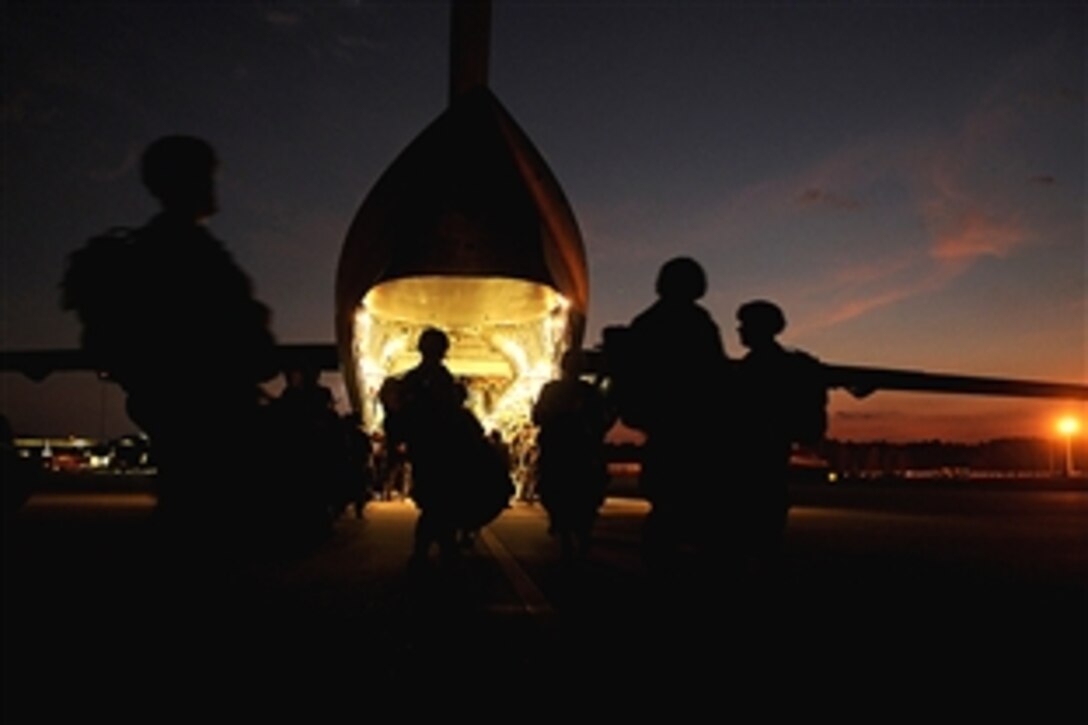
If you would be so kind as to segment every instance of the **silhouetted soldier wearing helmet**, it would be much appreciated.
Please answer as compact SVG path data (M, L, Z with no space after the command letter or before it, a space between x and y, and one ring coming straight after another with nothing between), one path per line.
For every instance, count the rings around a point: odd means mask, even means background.
M644 552L648 566L670 568L674 563L671 558L685 545L705 546L712 537L707 514L716 508L711 500L719 496L722 482L716 479L714 458L720 455L722 440L720 433L722 388L727 358L718 327L707 310L696 302L707 292L706 274L698 262L688 257L676 257L663 264L656 279L657 301L631 321L625 365L630 373L620 403L623 422L646 433L640 487L652 506L644 533Z
M249 487L238 453L258 444L257 422L263 393L259 384L279 374L268 308L254 297L251 281L219 240L210 234L204 222L217 211L214 181L218 160L210 144L192 136L165 136L148 145L141 160L142 182L163 208L144 226L135 230L120 229L93 239L71 255L62 284L64 308L76 311L82 325L81 343L98 369L125 389L128 415L150 436L159 470L160 511L187 527L216 516L228 527L238 525L238 515L257 487Z
M827 393L818 359L805 352L784 347L775 339L786 327L786 318L778 306L766 300L754 300L741 305L737 312L739 339L748 351L737 367L736 392L739 417L737 457L742 477L737 488L731 530L736 536L738 552L746 564L761 569L777 563L788 514L788 484L791 450L795 444L813 445L819 443L825 434Z
M384 426L391 446L404 445L411 468L412 480L410 494L420 513L415 530L412 564L426 563L432 545L437 544L446 557L456 554L456 526L453 516L453 482L448 480L449 462L452 455L451 430L456 409L460 407L459 385L443 362L450 344L447 335L439 329L429 327L422 331L417 341L417 348L421 356L420 362L395 383L396 396L386 396L382 401L386 405Z
M491 465L499 460L474 414L464 406L467 391L452 375L443 362L449 346L447 335L436 328L428 328L421 333L417 346L422 356L420 363L405 374L398 385L399 409L386 411L386 431L393 445L403 439L412 472L411 497L421 511L416 526L411 564L416 567L428 563L432 546L437 545L444 560L449 561L458 555L457 534L459 529L471 530L484 525L504 508L513 492L507 470L498 471Z
M561 363L561 377L544 384L532 409L532 421L539 429L537 440L539 455L537 466L540 498L549 516L549 531L559 539L564 564L572 564L586 556L590 547L592 529L603 501L608 479L607 465L603 449L604 437L617 418L597 384L581 379L582 363L581 351L573 349L564 353Z

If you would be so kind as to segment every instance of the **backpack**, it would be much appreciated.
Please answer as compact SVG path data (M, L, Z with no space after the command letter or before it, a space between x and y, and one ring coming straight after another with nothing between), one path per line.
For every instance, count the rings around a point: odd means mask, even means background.
M828 423L827 408L828 398L826 384L823 379L821 363L814 357L801 351L790 351L791 365L790 385L790 405L788 413L790 421L790 434L792 441L803 444L811 445L821 442L826 434Z
M82 246L69 254L65 271L61 284L61 308L75 312L82 326L81 347L88 352L99 371L115 376L124 374L118 369L130 343L131 331L123 328L120 322L126 318L125 312L131 304L130 290L133 266L132 240L134 230L127 227L115 227L102 234L91 238Z

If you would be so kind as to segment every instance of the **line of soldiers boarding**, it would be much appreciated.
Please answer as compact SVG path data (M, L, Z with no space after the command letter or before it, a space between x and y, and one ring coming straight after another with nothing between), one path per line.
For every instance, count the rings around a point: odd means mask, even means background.
M593 527L609 482L604 438L618 419L645 434L640 487L652 506L644 531L644 560L648 566L668 569L684 552L734 559L746 565L772 565L779 552L788 510L788 469L792 445L818 443L826 430L826 386L821 382L819 361L804 352L783 348L776 340L787 324L783 312L771 302L756 299L741 306L737 313L739 338L748 351L740 361L728 358L716 322L697 301L706 293L706 276L697 261L683 256L668 261L658 273L656 302L624 328L609 328L605 342L606 370L594 380L586 379L580 350L565 353L559 378L544 385L533 407L531 420L538 430L537 494L549 517L549 531L557 537L564 561L575 562L588 555ZM455 555L458 531L472 531L498 514L515 489L509 479L509 462L491 463L501 448L489 447L477 420L464 408L465 391L442 364L450 342L440 330L429 327L420 337L421 364L383 389L387 443L404 446L413 471L414 499L421 509L413 562L426 561L434 544L443 555ZM502 471L493 477L488 467Z
M308 541L328 533L331 518L351 505L359 516L372 489L372 443L354 418L338 419L315 371L288 371L285 392L270 403L262 385L280 375L269 309L254 296L252 282L206 225L218 208L213 177L219 160L207 142L191 136L167 136L149 145L141 160L142 181L163 208L144 227L116 229L93 238L70 255L61 286L63 308L75 312L81 324L81 346L101 374L124 388L128 416L152 438L159 464L159 510L163 523L192 547L194 524L212 549L226 536L250 542L287 541L292 530ZM698 301L706 292L706 274L694 259L679 256L662 265L656 283L657 300L626 327L605 330L608 387L585 380L577 350L564 357L561 377L543 387L531 414L539 431L536 491L566 560L585 557L608 480L603 448L605 434L617 420L646 434L640 485L652 508L645 527L645 562L664 567L683 549L768 558L776 553L786 519L786 475L791 444L818 441L826 428L826 393L814 357L784 348L775 340L787 323L780 309L766 300L744 304L738 311L740 341L749 351L740 361L727 357L717 324ZM509 467L465 405L465 390L442 364L449 339L433 327L419 337L422 362L383 392L386 418L382 451L404 453L412 471L412 498L420 508L412 562L427 562L434 546L449 557L480 527L499 515L514 493ZM312 486L314 480L332 481L332 489ZM725 475L719 465L727 459L734 470Z

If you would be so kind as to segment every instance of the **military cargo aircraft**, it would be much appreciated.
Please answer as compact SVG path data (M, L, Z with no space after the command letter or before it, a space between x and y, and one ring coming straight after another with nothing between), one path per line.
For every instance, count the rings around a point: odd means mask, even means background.
M383 417L377 394L385 378L404 372L419 360L413 343L426 325L441 327L451 339L446 365L467 384L470 405L485 426L509 434L528 421L531 404L543 384L557 375L563 352L583 345L589 295L586 255L574 213L543 157L487 85L490 20L489 2L465 1L452 3L450 97L448 108L410 143L378 180L360 206L344 240L335 281L335 343L281 345L282 368L299 367L342 372L351 403L369 430L376 430ZM982 377L953 373L824 364L824 384L862 396L880 389L1001 396L1088 399L1088 384ZM54 371L92 369L83 352L76 350L4 351L0 367L39 379ZM586 350L587 372L606 378L610 368L605 344Z

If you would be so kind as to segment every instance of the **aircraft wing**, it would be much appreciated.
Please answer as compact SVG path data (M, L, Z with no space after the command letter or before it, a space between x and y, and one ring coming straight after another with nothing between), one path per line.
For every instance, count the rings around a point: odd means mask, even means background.
M77 349L65 349L61 350L33 350L3 351L0 355L0 371L21 373L33 380L40 381L55 372L78 371L94 371L94 367L85 353ZM339 360L335 344L319 343L293 343L279 345L277 349L280 359L280 368L305 367L334 371L339 369Z
M1015 379L898 369L832 364L823 364L825 381L829 389L843 389L860 398L879 390L885 390L982 395L1004 397L1026 397L1088 400L1088 384ZM0 352L0 371L19 372L36 381L42 380L53 372L94 370L81 350L29 350ZM281 367L305 366L334 372L340 368L336 345L327 343L293 343L280 345ZM587 349L584 354L588 367L597 373L604 372L604 357L599 349Z
M1019 397L1080 399L1088 399L1088 384L1054 382L986 377L896 369L824 364L824 375L828 388L843 388L860 398L878 390L889 390Z
M823 378L828 389L844 389L856 397L864 397L878 390L888 390L997 396L1088 400L1088 384L1014 379L900 369L831 364L823 363ZM588 367L592 372L608 374L605 353L599 348L584 351Z

